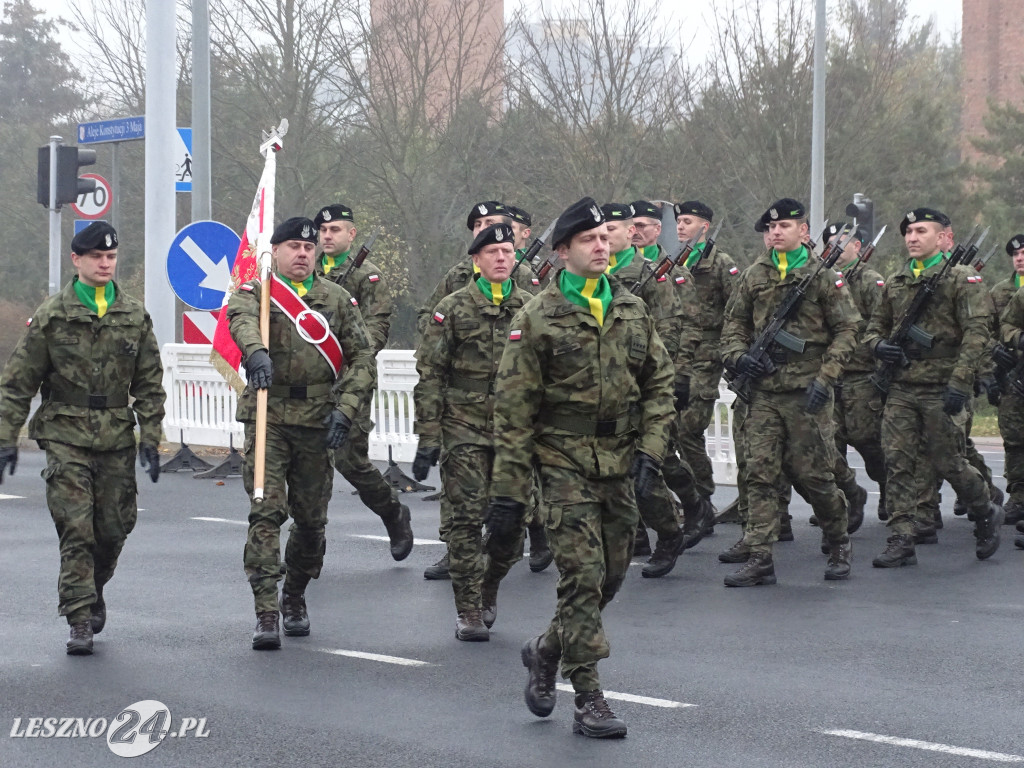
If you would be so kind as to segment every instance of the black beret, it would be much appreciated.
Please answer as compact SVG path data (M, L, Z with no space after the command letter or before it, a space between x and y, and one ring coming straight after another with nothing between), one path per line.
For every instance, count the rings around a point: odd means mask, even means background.
M774 221L800 219L806 217L806 210L802 203L792 198L783 198L775 202L764 212L760 218L760 222L766 230L770 222Z
M492 244L507 243L510 245L514 245L514 234L510 225L503 223L499 223L488 226L479 232L469 247L468 254L473 255L477 253L484 247Z
M75 235L71 242L71 250L76 254L81 255L93 250L115 250L118 246L118 241L115 229L105 221L94 221Z
M607 203L601 206L601 210L604 216L606 221L623 221L632 219L634 215L634 209L630 204L614 203Z
M935 209L925 207L921 207L908 212L900 224L900 229L901 235L905 235L909 224L923 221L937 223L945 227L950 225L951 221L947 215Z
M755 221L753 226L755 232L760 233L767 232L768 228L766 224L759 218Z
M660 207L649 201L643 200L638 200L631 203L634 213L634 217L643 217L656 219L661 222L662 214Z
M500 202L492 200L478 203L474 205L467 217L467 229L472 231L475 221L479 218L496 215L506 216L510 216L509 210Z
M270 242L274 245L291 240L301 240L316 244L318 240L318 228L310 219L303 217L293 217L286 220L277 226L272 234Z
M699 201L686 201L674 205L674 212L676 217L686 214L699 217L711 222L713 218L713 210L705 204Z
M513 220L523 225L528 227L532 226L532 217L529 212L517 206L511 205L505 205L506 212Z
M585 197L567 208L557 219L551 240L553 250L562 244L567 244L573 236L581 232L596 228L605 222L605 217L594 199L590 197Z
M1024 234L1017 234L1012 237L1006 245L1006 251L1008 255L1012 256L1016 250L1018 250L1024 246Z
M314 225L318 228L326 222L331 221L345 220L352 222L354 221L352 209L342 204L334 204L322 207L313 219Z
M848 231L849 225L844 222L830 224L823 233L823 240L822 245L826 245L837 235L843 234Z

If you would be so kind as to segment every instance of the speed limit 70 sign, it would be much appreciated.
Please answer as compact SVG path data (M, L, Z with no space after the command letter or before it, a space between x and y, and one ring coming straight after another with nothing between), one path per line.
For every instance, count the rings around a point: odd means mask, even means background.
M96 186L93 191L80 195L76 202L72 203L72 208L77 215L85 219L98 219L104 216L110 209L112 196L110 183L100 175L91 173L85 173L79 178L95 180Z

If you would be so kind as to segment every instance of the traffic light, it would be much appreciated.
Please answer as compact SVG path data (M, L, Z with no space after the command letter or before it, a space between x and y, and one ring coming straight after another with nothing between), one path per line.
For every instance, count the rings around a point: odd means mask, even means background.
M861 228L865 234L865 241L871 241L875 235L875 226L873 204L872 200L859 193L855 193L853 197L853 202L846 207L846 212L847 216L854 217L859 228Z
M95 191L96 181L89 179L80 179L78 175L80 166L95 164L97 157L96 150L84 149L74 146L57 146L56 188L56 207L74 202L82 195ZM51 150L50 145L38 148L37 177L37 202L48 207L50 203L50 160Z

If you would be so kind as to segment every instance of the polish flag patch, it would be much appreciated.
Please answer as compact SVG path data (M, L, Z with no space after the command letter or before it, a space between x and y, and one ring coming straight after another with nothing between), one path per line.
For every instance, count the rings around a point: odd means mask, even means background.
M26 327L31 326L33 318L30 317L25 323Z
M980 275L971 275L973 276L968 276L967 281L970 283L979 283L983 282L983 277Z
M368 276L368 281L372 283L378 282L380 280L380 276L377 274L373 274Z
M686 282L686 280L685 276L677 276L675 279L675 283L678 285L687 283Z
M876 280L876 285L879 287L883 287L886 285L885 284L884 280Z
M514 330L511 330L509 334L509 341L517 341L521 340L522 332L518 329Z
M734 275L738 274L739 271L737 267L734 266L729 269L729 273L730 275Z
M350 299L352 305L358 307L359 304L357 300L353 295Z
M666 275L662 275L656 279L658 283L659 282L663 282L667 280L667 276Z
M446 316L439 312L434 312L433 317L434 321L440 324L444 322Z
M835 281L835 286L838 288L842 288L845 286L845 282L841 279Z
M539 286L540 284L540 280L535 277L531 279L531 281L534 286Z
M244 284L240 286L239 285L239 290L252 291L254 287L250 284Z

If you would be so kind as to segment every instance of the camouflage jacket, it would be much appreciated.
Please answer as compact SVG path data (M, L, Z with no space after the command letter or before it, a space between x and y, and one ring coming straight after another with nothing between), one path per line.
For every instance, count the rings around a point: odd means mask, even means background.
M870 347L863 342L868 324L882 298L885 282L881 274L866 266L861 266L853 274L852 279L842 272L838 273L846 282L861 319L858 325L858 343L854 352L844 366L844 373L869 373L874 371L877 362Z
M613 297L602 325L586 310L563 297L556 278L516 315L498 371L494 417L495 460L492 478L492 496L507 496L527 503L531 493L534 463L571 469L588 478L625 477L637 449L661 461L666 449L670 424L675 413L672 402L673 365L644 303L621 283L612 279Z
M268 424L320 427L323 420L335 407L354 422L362 406L371 396L376 383L376 369L370 341L352 296L342 287L316 276L311 288L302 299L312 309L323 315L340 342L344 357L343 370L337 378L317 347L301 338L292 320L272 303L270 309L270 339L269 352L273 365L273 381L268 400ZM227 311L231 336L246 358L256 350L265 348L261 341L259 326L260 282L256 279L242 285L230 298ZM245 422L256 421L256 391L248 384L237 402L236 419ZM290 397L289 387L316 387L315 392L303 398Z
M438 284L430 296L417 312L417 330L420 335L424 333L434 309L443 298L468 285L475 279L475 272L472 257L466 257L451 267ZM529 294L534 294L540 291L541 287L529 264L522 264L516 271L514 279L519 288Z
M393 301L379 267L368 259L350 273L343 287L357 300L360 314L371 343L371 351L374 356L385 347L388 339L393 308ZM333 269L325 275L321 258L316 267L317 275L340 285L340 280L347 270L348 262Z
M999 338L1002 342L1020 355L1019 346L1021 334L1024 330L1024 292L1018 290L1011 295L999 318L1000 330Z
M1014 294L1018 291L1014 280L1015 272L1007 278L996 283L990 290L990 295L993 301L996 323L997 328L999 324L999 319Z
M491 445L493 441L494 381L509 332L512 319L523 306L524 294L514 285L510 294L498 307L487 299L475 284L471 284L440 300L420 341L416 354L419 379L414 389L416 420L414 427L422 446L439 446L443 443L446 449L462 444Z
M141 441L159 445L165 398L160 357L151 319L141 302L116 288L116 298L102 318L81 303L71 282L39 306L0 377L0 445L14 445L29 412L31 400L41 387L42 403L29 422L29 437L38 441L51 440L98 451L116 450L135 446L134 426L138 421ZM104 395L108 401L107 407L88 407L91 398L97 406Z
M989 342L991 303L978 275L972 267L955 266L938 287L917 322L918 327L936 336L931 350L925 350L911 340L904 348L912 364L898 369L893 380L907 384L949 385L963 392L972 393L976 372L982 364ZM864 341L872 350L879 341L889 338L930 271L915 279L907 265L886 280L882 298L868 325Z
M795 315L786 322L784 330L804 340L807 346L802 354L796 354L776 344L773 353L778 368L774 373L752 382L752 389L767 392L786 392L805 389L814 378L827 387L834 386L841 375L845 364L856 348L859 313L846 285L833 270L824 269L810 285ZM766 325L793 285L816 268L816 256L812 253L804 266L790 271L782 281L769 251L765 251L743 274L726 309L726 317L722 334L722 362L732 367Z
M694 355L702 334L696 320L699 309L692 276L684 266L678 265L667 275L659 279L651 277L637 294L646 304L653 318L656 329L674 365L676 377L692 377ZM638 251L630 263L615 272L611 279L620 281L625 289L630 290L635 283L640 281L656 267L657 262L647 261Z
M704 399L717 399L722 371L720 340L724 319L725 308L739 279L740 271L732 257L714 246L691 271L699 302L697 320L701 335L694 359L694 378L691 384L692 396Z

